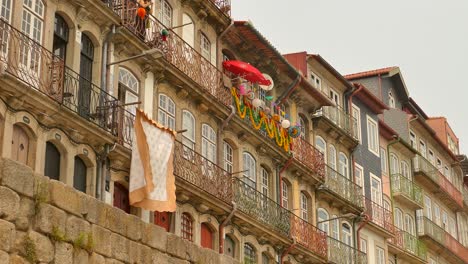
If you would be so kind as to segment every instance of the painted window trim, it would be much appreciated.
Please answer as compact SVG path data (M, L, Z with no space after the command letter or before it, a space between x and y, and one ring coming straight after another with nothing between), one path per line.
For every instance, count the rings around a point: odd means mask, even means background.
M378 157L380 157L379 151L380 149L380 145L379 134L378 123L372 118L368 115L366 115L367 124L366 122L367 128L367 138L368 150L372 153L376 155ZM371 135L369 131L370 131L369 126L369 122L373 123L374 126L375 124L375 134L373 135ZM376 148L375 150L371 148L371 137L375 137L376 142Z
M360 164L356 163L355 162L355 167L357 167L361 172L361 180L362 184L361 189L362 187L362 193L364 197L365 195L365 184L364 177L365 179L364 174L364 169ZM356 173L354 173L355 178L356 177ZM356 183L356 178L355 181Z
M353 103L352 104L352 111L355 110L356 110L357 114L357 116L351 116L354 117L356 119L357 125L357 134L358 140L362 145L362 132L361 117L361 113L360 108Z

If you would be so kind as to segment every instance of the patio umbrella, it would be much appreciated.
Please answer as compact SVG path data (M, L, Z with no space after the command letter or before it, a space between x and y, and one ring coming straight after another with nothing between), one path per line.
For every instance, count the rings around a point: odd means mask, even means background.
M223 64L224 69L252 83L257 83L261 85L269 85L271 84L270 80L266 79L260 71L256 68L248 63L241 61L234 60L230 60L228 61L224 61Z

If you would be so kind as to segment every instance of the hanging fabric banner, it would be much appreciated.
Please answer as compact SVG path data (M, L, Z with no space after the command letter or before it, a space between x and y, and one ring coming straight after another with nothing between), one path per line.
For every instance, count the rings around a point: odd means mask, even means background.
M176 209L175 178L173 172L173 161L174 145L176 133L169 129L162 126L151 119L142 111L137 108L133 132L134 136L133 141L130 174L129 195L131 205L137 207L152 211L167 212L174 212Z

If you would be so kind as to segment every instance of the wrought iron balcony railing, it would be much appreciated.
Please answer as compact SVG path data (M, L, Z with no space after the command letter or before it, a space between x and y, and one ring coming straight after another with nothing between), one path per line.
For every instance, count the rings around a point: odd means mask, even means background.
M325 168L325 182L322 186L327 189L331 191L349 203L353 204L355 206L360 208L364 207L363 203L362 188L332 168L327 165Z
M311 144L305 140L299 137L300 138L293 139L292 150L294 153L293 157L298 161L308 168L320 178L323 179L325 178L325 166L324 155L319 151Z
M329 106L324 106L319 110L318 110L317 114L325 117L341 129L347 134L353 138L357 140L358 136L354 130L357 124L357 120L353 117L344 111L341 107Z
M391 183L392 191L394 195L402 195L406 197L408 199L419 205L422 209L423 205L423 202L422 189L412 181L400 174L392 174L391 177Z
M6 73L11 75L28 86L38 91L47 96L56 102L115 136L120 144L124 144L131 145L131 130L133 126L134 115L119 104L118 99L112 96L98 86L64 65L64 61L50 52L38 43L4 21L0 19L0 61L3 65Z
M368 262L366 254L342 242L331 237L328 237L328 249L329 247L328 257L329 263L342 264L367 264Z
M393 225L392 218L393 220L392 212L386 209L382 206L369 199L365 198L365 210L367 214L370 218L370 221L375 224L389 232L389 233L394 234L395 230L395 226Z
M137 6L136 1L130 0L111 0L108 6L121 18L123 26L136 36L150 48L158 48L163 51L163 57L170 63L200 86L202 87L203 91L214 97L217 101L226 106L228 106L232 103L230 90L225 88L223 82L223 73L207 59L194 49L191 45L186 42L172 30L163 25L160 21L150 14L145 20L140 19L136 17ZM222 1L215 1L218 7L223 7L228 5L228 0ZM168 40L163 40L162 35L163 28L169 32Z
M445 194L452 199L455 203L461 207L463 207L463 198L461 192L441 173L439 169L438 169L426 159L419 155L414 158L414 169L415 173L422 173L427 176L442 189Z
M450 234L441 227L436 224L426 217L421 215L418 219L418 230L419 236L427 236L436 241L444 247L448 249L460 259L467 263L468 263L468 248L465 247L459 242Z
M245 182L237 178L233 180L234 198L239 210L279 233L290 238L295 238L297 242L313 252L315 254L326 259L327 251L326 234L311 224L295 215L255 189L250 182Z
M229 17L231 16L231 1L229 0L211 0L217 7L220 11Z
M396 228L394 237L389 239L389 242L395 246L407 252L424 260L428 259L427 258L427 248L423 242L419 240L416 236L412 235L409 233L400 229Z
M198 153L184 146L181 142L176 142L174 149L174 159L173 163L174 167L174 175L180 178L206 192L216 198L230 204L233 198L232 179L231 174Z

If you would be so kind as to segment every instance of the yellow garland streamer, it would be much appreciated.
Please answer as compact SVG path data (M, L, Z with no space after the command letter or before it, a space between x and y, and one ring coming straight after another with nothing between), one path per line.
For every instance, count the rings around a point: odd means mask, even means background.
M254 112L249 104L244 104L244 108L242 112L241 108L241 104L239 96L237 93L236 88L232 88L231 90L237 109L240 118L243 119L247 116L247 110L249 110L249 114L250 120L255 130L260 130L264 123L266 129L265 129L267 133L270 138L275 138L276 144L281 147L287 152L289 152L290 142L291 144L291 139L289 134L287 130L281 127L280 127L278 131L276 122L271 118L269 118L265 115L261 116L258 125L255 121L254 116Z

